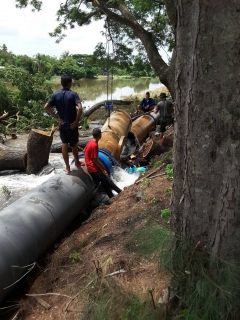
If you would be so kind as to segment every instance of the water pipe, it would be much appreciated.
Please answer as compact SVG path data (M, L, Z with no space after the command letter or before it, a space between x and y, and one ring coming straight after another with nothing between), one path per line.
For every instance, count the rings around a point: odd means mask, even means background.
M155 128L160 119L160 115L159 111L156 115L153 111L148 114L146 114L140 117L134 121L131 128L129 134L130 139L132 135L134 136L136 144L140 144L142 141L146 139L149 133L150 132L154 130L155 130Z
M132 124L131 118L129 114L122 110L112 112L110 118L106 121L101 130L102 134L102 138L98 142L99 147L107 151L118 161L120 160L120 155L122 151L123 147L126 142L126 138L128 134Z
M48 180L41 185L32 190L0 212L0 302L13 288L15 283L29 270L29 266L38 260L54 242L65 229L89 202L94 194L96 187L91 177L85 168L80 167L76 170L72 171L68 174L64 173L58 174Z

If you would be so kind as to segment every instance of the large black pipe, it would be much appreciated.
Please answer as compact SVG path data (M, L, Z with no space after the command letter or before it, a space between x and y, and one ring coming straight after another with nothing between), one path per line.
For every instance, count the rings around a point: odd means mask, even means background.
M91 177L86 170L82 168L73 171L69 174L64 173L56 175L28 193L2 211L0 213L0 301L13 289L14 285L29 269L29 265L37 261L55 241L62 232L89 202L93 196L96 187ZM141 117L142 119L137 120L132 127L132 134L137 139L141 141L143 135L147 135L154 128L159 116L151 113L151 115ZM124 135L127 136L130 127L128 122ZM120 147L117 143L114 150ZM119 129L123 129L122 125L118 125ZM126 114L122 112L122 119ZM126 125L126 120L121 122ZM114 118L117 113L113 113ZM104 148L108 150L104 144Z
M91 177L83 167L73 171L69 174L64 173L58 174L48 180L41 185L32 190L0 212L0 302L5 297L14 286L12 285L28 271L29 267L21 268L32 264L39 259L54 242L62 232L73 220L89 202L93 196L96 187Z

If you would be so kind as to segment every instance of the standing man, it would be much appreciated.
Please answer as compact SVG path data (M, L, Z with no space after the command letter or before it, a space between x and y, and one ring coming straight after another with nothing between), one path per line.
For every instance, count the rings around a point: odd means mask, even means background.
M88 171L92 177L95 182L97 183L101 182L109 198L112 198L113 196L112 190L115 190L119 194L122 190L115 185L108 175L106 169L102 163L98 158L98 142L101 138L101 130L98 128L94 128L92 132L93 138L93 139L89 141L84 150L85 154L85 161L87 168Z
M163 92L159 95L160 101L154 109L154 113L157 114L159 111L160 115L160 141L163 137L163 134L166 130L166 126L174 123L174 120L172 115L174 110L173 107L173 103L168 100L166 100L166 94L167 93Z
M66 166L63 170L68 173L70 172L69 158L68 151L68 145L69 143L75 160L75 164L77 167L85 164L79 161L78 154L78 149L77 145L78 141L78 127L79 123L82 113L82 106L81 101L77 93L70 90L72 83L72 78L64 74L61 78L62 89L59 91L54 93L47 102L44 107L47 112L58 120L61 142L62 140L62 153L64 161ZM57 115L51 108L56 107L57 111Z
M145 112L153 110L154 106L156 105L155 101L151 98L150 97L150 93L148 92L146 92L146 96L141 102L139 106L138 104L138 109L143 112L145 113Z

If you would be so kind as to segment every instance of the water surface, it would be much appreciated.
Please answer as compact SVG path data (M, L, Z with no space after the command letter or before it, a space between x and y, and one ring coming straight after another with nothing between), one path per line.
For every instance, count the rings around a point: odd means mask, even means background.
M116 79L106 78L104 79L82 79L78 81L74 81L74 86L73 84L72 90L76 91L79 95L82 101L84 107L88 108L92 106L98 102L106 100L122 100L125 96L129 96L140 93L143 93L143 97L145 96L145 92L159 89L160 93L160 89L163 85L160 83L158 78L151 78ZM56 91L61 89L61 85L53 85L53 90Z

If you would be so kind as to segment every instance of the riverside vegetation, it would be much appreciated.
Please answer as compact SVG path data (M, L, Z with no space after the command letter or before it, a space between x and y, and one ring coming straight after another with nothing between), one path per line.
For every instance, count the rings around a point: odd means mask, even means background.
M4 134L9 133L12 129L29 131L31 128L38 127L45 129L51 128L52 123L52 119L43 113L43 106L53 91L54 86L60 83L59 79L59 75L64 74L69 74L76 80L83 78L92 79L107 74L108 70L107 59L103 60L96 59L95 54L91 55L79 54L72 55L68 52L63 52L59 59L50 56L38 54L31 58L25 55L16 55L7 49L6 45L1 45L0 50L0 116L6 112L8 115L8 119L0 122L0 131ZM147 64L134 57L131 64L127 66L112 66L111 70L117 78L123 76L130 77L148 76L150 77L154 75L153 69Z

